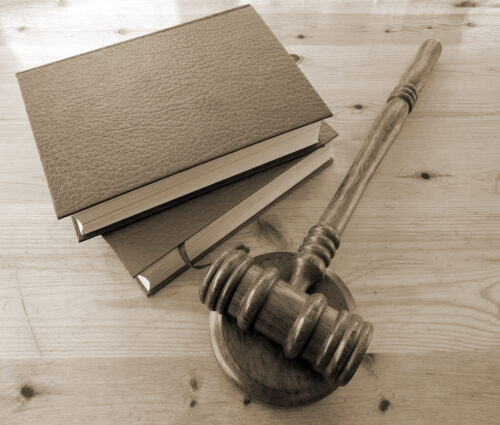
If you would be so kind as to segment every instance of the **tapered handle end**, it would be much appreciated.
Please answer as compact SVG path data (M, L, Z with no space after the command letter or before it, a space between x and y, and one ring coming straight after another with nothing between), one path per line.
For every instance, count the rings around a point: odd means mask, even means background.
M403 76L400 83L409 83L414 85L418 95L421 92L434 65L442 52L442 45L439 41L432 39L428 39L422 43L413 62Z
M400 98L406 101L409 107L409 112L411 112L417 100L420 93L425 85L434 65L442 52L442 46L439 41L432 39L428 39L422 43L412 63L406 70L398 84L391 93L388 99L388 102L394 98Z

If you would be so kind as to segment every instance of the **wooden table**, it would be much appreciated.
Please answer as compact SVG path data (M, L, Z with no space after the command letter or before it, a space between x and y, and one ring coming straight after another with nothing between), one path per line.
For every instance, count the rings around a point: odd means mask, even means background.
M57 223L14 72L143 34L238 5L235 1L97 0L0 0L0 273L0 424L249 424L262 423L285 424L419 424L498 423L500 410L500 13L497 1L338 1L306 2L294 0L252 2L332 109L331 123L341 134L331 149L336 162L207 256L212 260L223 250L245 243L254 255L273 250L295 250L309 226L317 220L352 161L375 116L423 39L431 37L443 41L443 54L407 125L375 176L346 231L334 267L350 286L362 315L376 326L370 353L350 385L313 406L292 410L267 408L243 397L224 377L212 353L208 333L208 312L196 296L203 271L191 270L148 300L100 237L77 245L69 219Z

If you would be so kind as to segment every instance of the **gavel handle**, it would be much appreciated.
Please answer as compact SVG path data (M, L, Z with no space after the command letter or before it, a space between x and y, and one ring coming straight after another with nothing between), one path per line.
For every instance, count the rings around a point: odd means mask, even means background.
M365 141L347 174L338 188L319 221L318 225L312 227L298 251L294 272L289 283L301 290L305 290L314 282L323 278L324 273L340 244L340 237L352 215L354 210L377 168L402 129L408 115L412 110L429 76L433 66L441 54L442 46L440 42L430 39L423 42L412 63L403 75L399 83L391 93L384 108L379 114L373 124Z

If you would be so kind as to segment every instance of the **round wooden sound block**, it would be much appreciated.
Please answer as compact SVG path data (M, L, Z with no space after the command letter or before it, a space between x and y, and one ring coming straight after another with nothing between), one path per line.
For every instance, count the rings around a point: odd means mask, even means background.
M223 370L233 383L252 400L276 406L290 407L304 405L320 400L334 391L337 387L333 379L327 379L313 370L310 364L301 358L290 360L285 357L281 346L252 330L245 332L239 329L234 318L211 311L210 318L210 334L213 349L217 359ZM325 295L330 306L338 310L354 310L355 306L354 299L345 284L335 273L328 271L324 280L310 288L309 293L319 292ZM287 252L279 252L261 255L255 258L255 263L263 267L273 266L279 269L281 278L286 281L290 279L292 260L296 254Z

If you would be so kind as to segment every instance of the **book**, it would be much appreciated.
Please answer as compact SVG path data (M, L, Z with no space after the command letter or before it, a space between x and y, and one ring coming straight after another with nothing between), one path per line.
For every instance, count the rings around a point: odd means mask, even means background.
M331 112L275 36L253 8L246 5L103 48L21 72L17 76L58 219L71 215L80 241L137 220L270 165L311 148L316 141L321 120L331 116Z
M327 143L338 134L327 124L323 122L318 140L318 148L310 153L256 173L136 222L102 235L130 274L147 294L151 295L188 268L189 262L195 262L250 220L256 216L298 184L330 161Z

